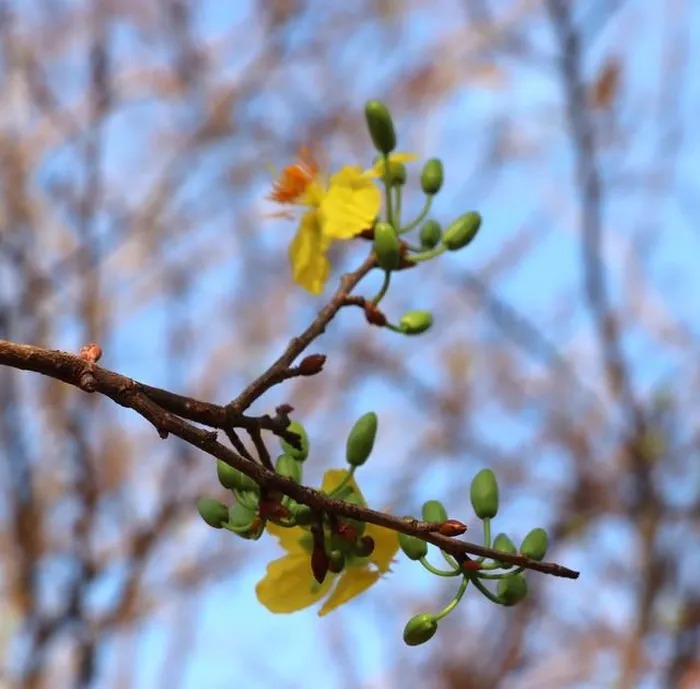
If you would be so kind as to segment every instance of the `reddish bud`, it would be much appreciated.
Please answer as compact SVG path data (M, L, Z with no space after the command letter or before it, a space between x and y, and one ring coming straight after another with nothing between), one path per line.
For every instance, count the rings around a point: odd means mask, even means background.
M358 556L365 557L371 555L374 550L375 546L374 539L370 536L363 536L359 541L355 552Z
M452 537L460 535L466 532L467 526L458 520L450 519L441 524L438 531L442 536Z
M290 515L288 508L283 505L279 502L269 501L262 501L259 506L259 516L264 519L269 519L275 522L289 517Z
M101 358L102 354L102 349L98 344L94 343L90 343L82 347L79 354L80 358L91 363L95 363Z
M315 545L311 557L311 568L314 577L318 583L322 583L324 580L329 568L330 562L329 558L322 545Z
M468 559L465 559L461 564L461 569L466 572L470 572L477 571L481 570L482 566L480 562Z
M342 539L350 543L355 543L358 537L357 530L351 525L346 523L342 523L337 526L336 532Z
M375 305L370 302L366 302L364 306L365 315L366 319L370 324L382 327L386 325L387 321L386 317Z
M298 369L301 376L311 376L317 374L322 371L324 364L326 360L326 356L322 354L312 354L305 357L299 364Z

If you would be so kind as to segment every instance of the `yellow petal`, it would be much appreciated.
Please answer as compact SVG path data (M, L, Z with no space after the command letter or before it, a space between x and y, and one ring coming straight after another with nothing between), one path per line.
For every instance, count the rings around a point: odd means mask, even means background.
M389 155L389 163L405 163L414 161L419 157L415 154L398 152ZM368 172L374 176L382 176L384 171L383 158L380 158Z
M335 578L331 573L327 574L323 583L319 585L313 577L310 564L310 557L306 554L293 554L276 560L268 564L265 576L256 586L256 594L259 601L269 610L274 613L288 613L303 609L317 602L327 594Z
M325 472L322 486L322 490L326 493L330 493L338 486L342 483L348 473L348 470L338 470L332 469ZM353 478L350 478L345 485L351 487L353 492L360 498L363 505L366 505L366 502L359 487Z
M332 592L319 611L319 616L323 616L365 591L379 579L380 575L378 572L372 572L366 569L351 569L346 571L340 578L337 585Z
M330 265L325 253L328 247L328 240L323 237L318 212L313 210L304 214L301 219L298 230L290 246L289 256L292 267L294 281L314 294L320 294L328 277Z
M347 166L334 175L331 179L328 191L320 203L319 212L324 236L334 239L344 240L349 239L366 229L370 228L380 209L381 195L371 176L365 173L358 167Z
M269 533L277 538L281 547L290 554L297 554L306 552L300 542L301 537L309 533L298 526L290 528L286 528L268 521L266 528Z
M391 563L399 548L398 536L395 531L377 526L372 524L368 524L365 533L373 538L375 546L374 550L370 556L370 560L376 565L381 573L386 573L390 567Z

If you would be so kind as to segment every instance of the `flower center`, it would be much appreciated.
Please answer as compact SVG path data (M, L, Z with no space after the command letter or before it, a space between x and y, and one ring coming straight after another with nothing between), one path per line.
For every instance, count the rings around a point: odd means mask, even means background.
M272 201L291 204L303 202L302 198L312 185L317 177L319 170L318 164L308 149L302 148L299 153L298 162L285 168L273 185L273 189L269 197Z

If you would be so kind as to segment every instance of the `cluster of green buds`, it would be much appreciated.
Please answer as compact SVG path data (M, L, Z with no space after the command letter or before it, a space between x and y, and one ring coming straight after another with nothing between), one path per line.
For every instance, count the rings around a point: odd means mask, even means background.
M401 154L392 155L397 143L396 131L389 109L382 101L372 100L365 104L365 118L372 141L379 154L376 163L381 171L385 195L384 216L376 221L373 228L373 248L378 266L384 271L384 282L379 292L370 302L375 309L388 290L392 272L412 267L421 262L433 259L448 251L456 251L468 245L475 237L481 224L481 215L473 211L465 213L448 224L444 231L437 221L428 217L435 197L443 187L444 173L442 162L436 158L429 159L423 166L420 177L420 185L425 197L423 208L415 218L404 223L402 219L403 191L408 179L407 169ZM432 324L432 315L428 310L412 310L403 315L397 324L375 319L371 322L378 322L392 330L407 335L418 335L429 329ZM418 229L418 242L408 240L408 234Z
M299 526L309 532L301 544L309 550L311 568L316 579L322 583L327 572L340 573L346 565L357 563L358 558L368 558L374 550L373 538L364 534L367 524L358 520L317 513L307 505L299 503L287 495L272 496L264 494L254 480L238 469L218 460L217 473L220 484L232 493L233 501L229 507L216 498L204 497L198 501L198 511L203 520L211 527L230 531L245 539L257 540L263 533L268 520L287 528ZM354 471L364 464L372 452L378 428L377 414L369 411L358 419L349 432L346 445L346 461L349 466L342 481L327 493L330 498L365 507L366 503L354 482ZM299 484L303 482L303 465L309 455L310 444L306 429L297 421L292 421L287 429L297 437L298 442L294 444L280 438L282 453L277 457L274 467L277 473Z
M460 563L445 551L440 551L447 564L447 569L436 568L427 558L429 544L417 537L400 534L399 541L403 553L410 559L418 562L431 573L438 576L459 578L460 582L454 597L442 610L434 614L422 613L411 618L405 626L403 639L410 646L422 644L434 636L437 631L439 621L455 609L462 599L470 583L491 602L504 606L515 606L527 596L528 588L523 568L497 559L467 558ZM495 474L489 469L484 469L473 478L470 489L471 504L475 514L482 522L483 546L509 555L519 554L530 559L541 561L547 552L548 544L547 532L541 528L532 529L521 542L519 550L515 546L513 541L506 533L499 533L493 540L491 521L497 514L499 506L499 489ZM444 506L438 500L430 500L423 505L422 515L424 521L447 525L460 522L449 519ZM445 529L439 529L444 533L450 533Z

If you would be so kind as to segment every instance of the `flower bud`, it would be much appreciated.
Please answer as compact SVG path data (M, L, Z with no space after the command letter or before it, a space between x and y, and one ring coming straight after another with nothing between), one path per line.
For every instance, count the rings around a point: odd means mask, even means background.
M480 519L492 518L496 516L499 504L499 496L498 485L494 473L489 469L483 469L472 480L470 492L471 503L475 513Z
M403 637L405 643L410 646L416 646L424 643L433 637L437 630L438 624L434 616L426 613L422 613L410 619L404 628Z
M398 538L401 549L409 559L416 561L426 556L428 549L427 543L421 539L413 536L402 533L398 533Z
M313 512L309 506L304 504L300 504L295 501L292 501L289 506L290 514L294 521L301 526L305 526L311 523L313 515Z
M449 519L440 526L439 533L442 535L449 537L454 537L462 534L467 531L467 526L463 523L455 519Z
M336 574L341 572L345 565L345 556L343 552L339 550L334 550L330 552L329 559L329 563L328 570L332 573Z
M299 462L305 461L308 455L309 447L309 443L307 434L302 424L296 421L292 421L287 428L287 431L291 432L297 435L300 440L299 447L295 447L290 443L283 439L280 439L281 447L284 453L290 455Z
M330 560L324 549L322 543L320 546L315 543L311 557L311 567L314 578L319 583L323 583L324 580L329 568Z
M419 236L421 247L428 250L434 248L440 241L442 234L442 230L440 224L436 221L431 219L425 222L422 227Z
M276 461L275 469L277 473L291 479L296 483L300 483L302 479L302 464L292 456L286 453L279 456Z
M442 243L448 250L453 251L461 249L472 241L477 233L481 223L481 217L479 213L475 212L470 212L461 216L451 223L446 229L442 239Z
M526 597L528 590L528 586L525 577L521 574L514 574L500 580L497 589L497 596L503 605L510 606L516 605Z
M535 528L528 533L522 542L520 548L520 554L531 559L541 561L544 557L547 551L548 545L548 534L543 528Z
M202 519L210 526L214 528L222 528L222 525L229 519L229 511L227 507L218 500L211 498L203 497L198 500L197 507L199 513Z
M403 333L407 335L415 335L420 334L429 329L432 324L432 315L429 311L419 310L414 310L404 314L399 321L399 325Z
M236 502L230 509L227 524L232 527L237 528L246 527L250 526L257 515L256 511L251 510L250 508L238 502Z
M400 242L396 231L393 226L388 223L383 222L379 222L375 224L374 233L374 241L373 245L379 266L388 271L394 270L400 265Z
M504 533L499 533L494 540L492 545L493 549L511 554L516 554L516 548L512 540ZM513 564L499 561L499 563L503 569L512 568Z
M436 500L431 500L424 503L422 510L423 520L429 522L437 522L441 523L447 521L448 518L446 509L440 501Z
M300 363L298 367L299 373L303 376L310 376L315 375L322 371L324 365L326 360L326 355L316 353L306 356Z
M403 163L395 162L390 162L389 169L390 176L389 177L390 184L393 186L402 186L406 183L407 175L406 167Z
M352 466L360 466L364 464L372 451L377 431L378 421L376 413L372 412L368 412L362 416L356 421L349 434L347 439L346 452L346 461Z
M259 487L253 479L234 467L231 466L220 460L217 460L217 474L220 484L229 490L234 490L259 491Z
M368 129L374 145L377 150L384 154L389 154L396 146L396 136L393 121L390 113L386 105L380 101L376 100L371 100L366 103L365 108L365 116Z
M366 535L359 539L353 550L355 555L359 557L368 557L374 552L375 544L374 539L370 536Z
M424 166L421 175L421 187L425 194L432 195L438 193L443 183L443 166L441 161L435 157L427 161Z

